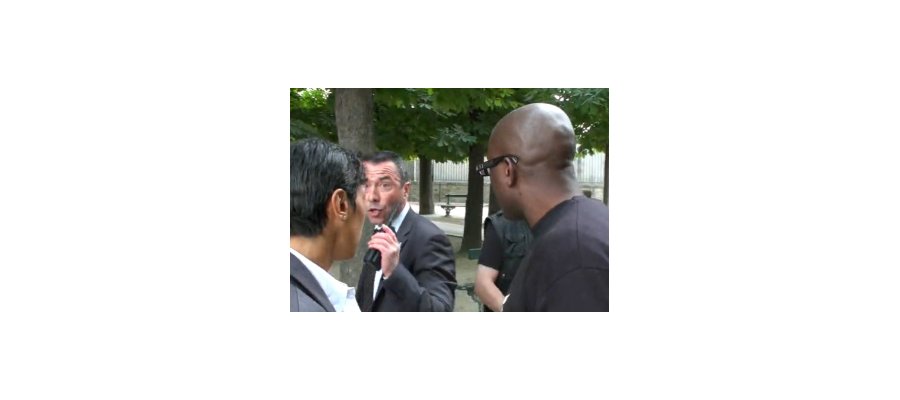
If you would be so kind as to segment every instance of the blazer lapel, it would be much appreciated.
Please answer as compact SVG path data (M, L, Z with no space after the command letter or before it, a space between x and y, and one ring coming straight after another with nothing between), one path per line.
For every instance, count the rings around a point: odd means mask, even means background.
M401 252L403 248L403 245L410 236L411 231L414 224L414 220L418 215L411 209L410 209L401 224L396 234L398 240L401 244Z
M304 291L318 303L327 311L334 312L335 310L333 306L328 299L318 282L312 274L302 262L291 253L291 278L297 281Z

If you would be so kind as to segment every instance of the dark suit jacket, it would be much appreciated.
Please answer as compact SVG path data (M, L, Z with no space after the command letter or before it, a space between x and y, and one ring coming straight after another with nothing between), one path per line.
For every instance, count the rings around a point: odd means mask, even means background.
M454 307L456 282L454 253L447 237L434 223L410 210L396 233L401 246L399 263L390 278L382 281L379 285L377 296L373 299L375 268L364 264L357 288L356 297L361 311L452 311Z
M302 311L327 311L334 312L335 310L318 282L312 274L300 260L291 253L290 258L291 267L290 276L291 291L290 306L290 312Z

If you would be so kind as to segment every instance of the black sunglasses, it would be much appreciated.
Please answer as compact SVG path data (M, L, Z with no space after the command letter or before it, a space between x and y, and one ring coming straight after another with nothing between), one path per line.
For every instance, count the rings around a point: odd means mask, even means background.
M519 157L515 155L509 154L505 154L492 159L480 164L475 167L477 173L482 176L490 176L490 169L494 167L499 164L502 160L506 158L510 158L513 164L517 164Z

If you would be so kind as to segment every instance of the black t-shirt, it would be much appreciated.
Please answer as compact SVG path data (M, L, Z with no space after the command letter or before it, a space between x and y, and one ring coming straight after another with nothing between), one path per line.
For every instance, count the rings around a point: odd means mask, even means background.
M609 311L609 257L608 208L600 201L580 196L576 196L559 204L549 211L532 229L534 237L531 250L523 260L510 288L510 295L504 306L504 311Z
M504 249L500 238L490 222L487 222L484 227L484 240L478 262L480 264L499 271L502 265Z

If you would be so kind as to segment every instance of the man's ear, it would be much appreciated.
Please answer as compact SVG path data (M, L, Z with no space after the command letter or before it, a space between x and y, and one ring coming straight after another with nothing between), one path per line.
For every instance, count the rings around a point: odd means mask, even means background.
M409 196L409 191L411 186L411 182L407 182L402 185L403 196L404 200L408 200Z
M516 185L517 181L517 165L514 165L508 158L504 158L504 174L508 181L507 186L512 187Z
M350 212L349 198L345 190L339 188L334 191L330 199L327 213L330 220L333 217L340 220L346 220Z

